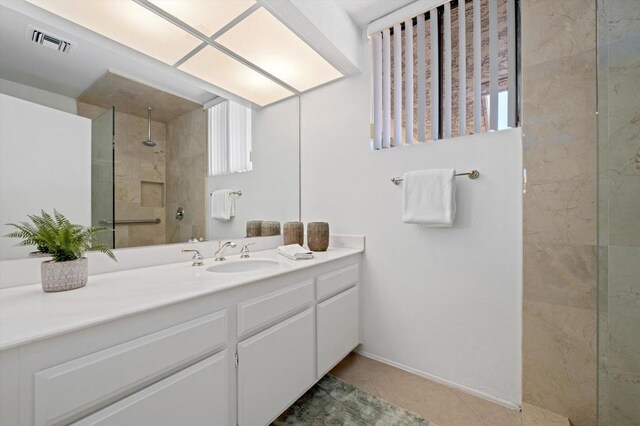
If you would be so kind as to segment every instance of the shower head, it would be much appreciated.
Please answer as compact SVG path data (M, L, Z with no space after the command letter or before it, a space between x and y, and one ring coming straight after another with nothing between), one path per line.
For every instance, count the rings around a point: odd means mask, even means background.
M146 140L142 141L142 144L149 147L153 147L157 145L156 144L151 138L151 112L152 108L148 106L148 136Z

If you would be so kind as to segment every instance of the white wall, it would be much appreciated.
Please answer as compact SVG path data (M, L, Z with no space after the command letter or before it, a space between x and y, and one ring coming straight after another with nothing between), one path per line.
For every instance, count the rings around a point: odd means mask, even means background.
M246 221L251 220L277 220L283 224L288 221L297 221L299 216L299 144L298 98L292 98L253 112L252 125L252 151L253 171L229 175L208 177L206 187L207 234L209 239L237 238L246 236ZM210 218L210 192L218 189L242 190L243 195L236 198L236 216L226 223Z
M369 141L369 78L367 72L310 92L302 97L302 218L305 222L320 220L330 222L331 232L366 235L366 250L363 268L363 295L364 343L362 352L426 376L435 378L511 404L520 404L522 255L521 226L521 135L518 129L380 151L371 151ZM479 179L458 178L458 213L454 228L428 228L401 223L401 188L392 184L389 179L411 169L451 167L461 171L476 169L482 174Z
M87 225L91 223L91 120L5 95L0 93L0 236L14 230L5 223L27 220L26 214L38 214L42 208L50 212L55 208L67 216L72 222ZM0 237L0 259L22 257L35 249L31 247L14 247L18 240Z
M45 106L63 111L73 114L77 114L77 103L75 99L55 93L18 83L4 79L0 79L0 93L4 94L28 101Z

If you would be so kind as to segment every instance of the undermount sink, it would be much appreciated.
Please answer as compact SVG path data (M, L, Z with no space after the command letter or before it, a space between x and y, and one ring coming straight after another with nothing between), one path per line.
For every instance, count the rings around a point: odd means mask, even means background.
M262 259L246 259L248 260L243 260L227 262L222 262L207 268L207 271L218 273L226 273L251 272L271 268L276 266L280 263L274 260Z

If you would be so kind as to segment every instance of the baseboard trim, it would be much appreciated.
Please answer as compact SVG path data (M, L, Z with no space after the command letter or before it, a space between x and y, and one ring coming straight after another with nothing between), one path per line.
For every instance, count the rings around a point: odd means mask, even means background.
M397 368L430 380L460 390L464 392L503 406L510 409L521 411L522 409L520 405L507 401L501 399L469 387L452 382L437 376L432 375L385 358L380 356L356 349L354 352L363 356Z

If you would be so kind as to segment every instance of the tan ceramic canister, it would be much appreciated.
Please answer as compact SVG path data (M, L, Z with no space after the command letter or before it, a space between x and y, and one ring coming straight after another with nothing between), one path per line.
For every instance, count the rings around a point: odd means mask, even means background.
M329 224L325 222L312 222L307 224L307 243L310 250L318 252L326 251L329 245Z
M250 220L252 221L247 221L246 226L246 237L258 237L262 235L262 225L263 221L261 220Z
M281 231L281 229L280 222L276 221L263 221L262 224L261 231L261 235L264 236L271 236L280 235Z
M284 245L294 244L298 244L302 246L304 243L304 226L302 222L293 221L291 222L286 222L283 227L284 241Z

